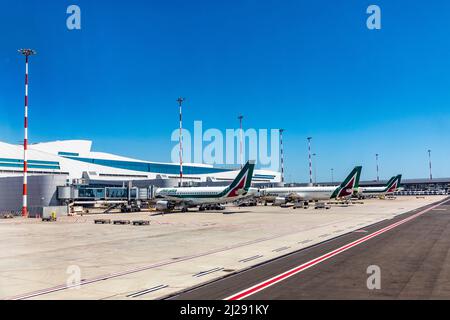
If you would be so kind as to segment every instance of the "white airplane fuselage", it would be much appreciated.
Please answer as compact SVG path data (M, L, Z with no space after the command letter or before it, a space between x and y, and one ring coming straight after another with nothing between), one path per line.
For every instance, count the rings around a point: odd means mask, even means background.
M360 187L358 191L358 193L363 195L364 196L384 196L388 194L388 192L386 192L386 188L384 187Z
M338 186L332 186L328 187L288 187L272 188L262 189L261 193L266 200L271 201L275 200L277 198L289 198L287 197L297 198L300 200L308 201L317 200L329 200L334 192Z
M254 161L248 161L245 165L239 172L234 180L228 186L216 187L191 187L169 188L160 188L156 190L155 197L164 199L156 202L156 208L162 210L170 210L176 207L182 207L182 211L185 212L190 207L199 206L200 210L205 206L212 204L219 204L231 202L247 196L247 195L251 190L251 180L252 180L255 163Z
M358 190L358 194L363 196L364 197L368 196L369 197L383 197L388 195L392 195L397 189L398 188L393 189L393 191L388 191L386 187L360 187Z
M227 187L184 187L180 188L163 188L157 190L156 195L164 197L166 200L177 201L181 199L188 203L193 205L210 204L214 204L231 202L235 200L239 199L245 196L247 194L242 190L238 195L225 197L215 196L219 194L224 191Z

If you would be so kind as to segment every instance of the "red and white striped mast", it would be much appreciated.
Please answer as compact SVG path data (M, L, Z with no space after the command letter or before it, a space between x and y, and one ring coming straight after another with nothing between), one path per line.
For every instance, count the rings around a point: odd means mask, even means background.
M284 155L283 138L283 132L286 130L282 129L279 129L280 137L280 152L281 170L281 181L284 185L285 178L284 180Z
M309 167L310 184L311 185L313 184L312 173L312 164L311 147L311 141L312 137L308 137L307 139L308 141L308 145Z
M28 68L29 56L37 54L34 50L30 49L20 49L18 52L25 56L26 67L25 68L25 92L24 115L24 137L23 148L24 146L23 153L23 196L22 217L28 217L27 186L27 165L28 159L27 155L28 143Z
M183 174L183 149L182 144L183 140L182 131L182 104L185 100L185 98L180 97L176 100L179 104L179 153L180 169L179 184L180 188L182 186Z
M240 124L240 165L241 169L242 169L244 165L243 154L243 127L242 123L243 119L243 115L238 116L238 117Z

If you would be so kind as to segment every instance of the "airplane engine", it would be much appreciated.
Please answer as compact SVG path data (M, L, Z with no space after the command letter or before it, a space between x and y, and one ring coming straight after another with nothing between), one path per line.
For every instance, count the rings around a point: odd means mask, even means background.
M156 210L161 211L172 210L174 208L169 202L164 200L161 200L156 202Z
M250 187L247 193L247 196L254 197L260 197L261 195L260 189L251 187L251 189Z
M279 205L286 204L287 201L286 198L282 197L276 197L274 200L274 205Z

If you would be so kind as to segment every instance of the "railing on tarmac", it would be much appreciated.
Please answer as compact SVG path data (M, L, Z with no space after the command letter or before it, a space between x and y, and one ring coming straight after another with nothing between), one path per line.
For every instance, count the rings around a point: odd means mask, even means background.
M43 213L43 207L41 206L32 206L28 208L28 217L33 218L41 218Z
M434 195L446 195L450 194L448 190L402 190L404 191L399 191L394 193L394 195L399 196L415 196Z
M22 215L22 213L21 211L7 210L1 210L0 213L0 218L13 217L18 217Z

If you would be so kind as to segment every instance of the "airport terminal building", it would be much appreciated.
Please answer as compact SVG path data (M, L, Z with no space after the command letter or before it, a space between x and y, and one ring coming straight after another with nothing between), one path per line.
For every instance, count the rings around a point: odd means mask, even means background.
M173 187L179 184L179 164L171 163L150 162L112 154L92 151L92 141L84 140L67 140L33 144L29 146L28 155L28 203L30 211L77 202L94 204L98 202L108 203L133 199L150 200L156 187ZM19 212L22 206L23 164L23 146L0 142L0 212L8 211ZM183 177L184 185L227 185L234 179L239 169L220 168L203 164L183 164ZM427 190L448 192L450 188L450 178L439 179L403 179L402 186L407 194ZM259 187L281 185L281 173L268 170L254 170L253 185ZM382 186L385 182L363 181L359 184L365 186ZM320 185L335 185L332 183L320 183ZM307 184L292 184L298 186Z
M114 194L120 193L119 188L131 185L143 188L169 186L177 186L179 179L179 164L152 162L135 159L108 153L92 151L92 141L84 140L67 140L33 144L29 145L28 156L29 196L30 207L58 205L57 188L61 186L77 185L81 194L96 193L92 197L96 199L105 198L113 191L106 190L100 191L103 187L115 187ZM19 210L21 206L23 163L23 149L22 145L16 145L0 142L0 210ZM231 169L221 168L203 164L188 164L183 164L183 182L188 185L225 185L232 181L240 168ZM281 180L281 173L267 170L255 170L253 180L255 184L278 184Z
M58 175L67 175L70 180L83 178L92 181L116 181L164 179L179 179L179 165L172 163L161 163L144 161L102 152L91 151L92 141L82 140L66 140L29 145L28 167L30 175L43 175L47 174ZM184 181L190 182L205 182L209 181L216 182L232 180L236 174L236 170L220 168L202 164L183 164ZM14 145L0 142L0 177L7 177L21 175L23 166L23 149L21 145ZM280 173L266 170L255 170L254 183L278 183L281 179Z

